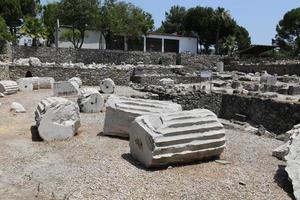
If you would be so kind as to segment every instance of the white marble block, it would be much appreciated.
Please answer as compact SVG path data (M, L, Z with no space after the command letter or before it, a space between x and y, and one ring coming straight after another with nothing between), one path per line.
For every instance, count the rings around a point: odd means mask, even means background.
M7 80L3 80L5 81L0 81L0 93L2 93L6 95L14 94L18 92L19 88L18 84L16 83L18 82Z
M106 110L104 126L104 135L109 135L122 137L129 138L129 127L136 117L143 115L159 113L165 113L172 112L181 111L182 109L181 105L174 103L166 101L149 100L134 98L122 97L111 95L107 101L106 106Z
M43 140L48 141L59 140L63 140L68 139L74 136L77 132L80 126L80 114L78 105L71 101L60 97L50 97L45 99L44 99L39 103L35 112L35 118L38 129L39 134Z
M81 79L77 77L74 77L68 80L70 82L74 82L78 84L79 88L82 86L82 80Z
M61 81L59 82L55 82L53 85L53 95L58 97L61 96L78 96L80 93L78 84L74 82L65 81Z
M78 100L78 104L80 108L80 111L86 113L96 113L102 111L104 107L104 99L102 95L96 89L92 88L85 88L80 91L80 94Z
M110 94L114 93L115 88L115 84L113 80L109 78L102 80L100 84L100 90L105 94Z
M197 109L195 110L178 112L166 114L147 115L136 118L130 128L130 151L133 157L142 163L146 167L155 167L172 164L173 163L185 163L219 156L223 151L225 147L225 130L215 114L209 110L203 109Z
M20 91L24 91L26 92L36 90L40 89L39 88L39 78L37 77L30 77L26 78L22 78L18 79L17 83L18 81Z
M291 181L293 185L294 193L294 197L295 195L296 199L300 199L300 128L298 128L293 130L293 134L288 142L288 153L285 157L286 162L287 160L287 165L285 169L286 170Z
M39 88L42 89L52 89L53 87L54 82L55 82L54 78L50 77L39 77Z

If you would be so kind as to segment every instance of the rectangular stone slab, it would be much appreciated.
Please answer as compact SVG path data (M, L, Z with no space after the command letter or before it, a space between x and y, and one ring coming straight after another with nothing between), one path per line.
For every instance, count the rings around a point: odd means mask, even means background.
M106 104L106 110L104 128L104 132L103 130L104 135L118 136L128 138L129 136L129 128L134 119L139 116L144 115L163 113L169 113L179 111L183 110L182 109L181 105L174 103L166 101L150 100L134 98L122 97L111 95Z

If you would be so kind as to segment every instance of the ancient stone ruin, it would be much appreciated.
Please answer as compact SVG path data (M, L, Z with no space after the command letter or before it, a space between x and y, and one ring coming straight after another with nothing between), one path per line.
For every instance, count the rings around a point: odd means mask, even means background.
M78 96L80 92L79 89L79 87L77 83L72 81L73 82L65 81L61 81L59 82L55 82L53 85L53 95L57 97L64 96Z
M114 93L115 85L114 81L112 79L108 78L103 80L102 80L100 84L100 89L103 93L107 94L111 94Z
M208 110L202 109L196 109L196 110L177 112L166 114L146 115L136 118L130 128L130 151L133 157L137 159L147 167L155 167L163 165L168 165L174 163L178 163L195 161L211 157L218 157L223 151L225 147L225 130L215 114Z
M72 78L67 81L72 82L78 83L77 84L79 88L82 86L82 80L81 79L77 77L74 77Z
M129 127L136 117L143 115L153 114L160 113L164 113L180 111L182 110L181 106L175 103L165 101L149 100L135 98L121 97L113 95L107 100L106 109L105 119L104 126L104 135L110 135L128 138L129 134Z
M99 91L93 88L85 88L80 91L80 94L78 100L78 104L80 108L80 111L86 113L96 113L102 111L104 107L104 98L99 92Z
M38 131L41 138L46 141L61 140L69 139L74 136L77 132L80 126L80 114L78 105L71 101L60 97L51 97L42 100L38 105L35 114L36 126L38 127Z
M3 80L5 81L0 81L0 93L2 93L6 95L9 95L17 93L19 89L19 87L17 83L17 82L9 80Z

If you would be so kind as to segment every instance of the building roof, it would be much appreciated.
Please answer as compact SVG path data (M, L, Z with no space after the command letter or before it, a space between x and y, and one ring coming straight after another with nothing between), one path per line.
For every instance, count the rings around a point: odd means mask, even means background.
M163 33L153 32L149 32L148 35L153 35L162 36L177 37L193 38L198 38L194 36L189 36L179 35L175 33L173 34Z
M259 55L267 51L277 48L279 46L269 45L251 45L249 48L242 50L238 52L241 55Z

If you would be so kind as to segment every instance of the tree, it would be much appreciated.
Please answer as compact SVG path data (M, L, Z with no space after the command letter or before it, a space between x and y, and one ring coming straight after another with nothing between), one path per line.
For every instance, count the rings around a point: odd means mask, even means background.
M205 50L205 53L208 53L209 49L210 46L215 43L215 31L213 28L213 18L214 10L211 8L207 7L203 7L197 6L199 7L191 8L187 11L186 16L184 20L184 28L188 34L189 33L193 32L197 33L199 40L200 47L204 46Z
M245 27L239 26L237 24L235 32L235 37L237 42L238 48L238 50L242 50L250 47L251 43L251 39L249 35L249 32L244 28Z
M176 33L177 33L181 35L184 33L184 18L186 14L186 9L177 5L178 6L172 6L170 10L170 11L165 13L165 21L162 22L162 27L165 33L171 33L169 34Z
M7 26L4 19L0 16L0 41L5 40L11 40L12 38L12 37L8 30L7 31Z
M276 42L281 48L281 49L289 51L293 51L294 55L298 55L300 52L300 8L296 8L289 11L285 14L282 20L280 20L276 28L277 34L275 38Z
M95 27L95 25L99 10L99 5L97 0L62 0L61 2L60 17L61 20L64 25L70 25L72 30L73 36L72 42L73 44L77 44L76 41L75 32L77 29L80 33L80 43L74 46L74 48L81 48L84 41L85 35L85 31L89 28Z
M68 29L63 31L61 36L60 38L61 40L65 40L71 42L75 48L76 47L80 45L79 44L81 43L81 34L79 30L78 29L72 30L71 30Z
M33 39L32 46L37 46L37 43L38 39L43 38L44 38L45 34L45 30L42 22L41 19L32 17L27 17L25 18L25 22L24 24L20 30L20 32L23 36L24 35L31 37Z
M229 24L231 20L231 15L230 17L229 11L228 11L223 8L218 7L214 12L213 19L216 26L216 33L215 52L217 54L219 54L219 48L220 42L221 36L220 38L221 30L221 29L228 25ZM228 30L227 28L229 27L226 27L227 31Z
M9 27L10 32L12 35L16 35L17 30L15 28L21 25L21 21L22 13L20 2L19 0L1 0L0 3L0 14L4 19Z
M60 10L59 3L49 3L43 7L43 14L42 16L43 22L45 26L45 37L46 35L48 45L53 44L55 41L54 35L55 31L56 23L57 23L57 19L59 19L59 14Z
M150 14L135 6L129 3L112 1L113 0L106 0L101 8L101 13L99 22L97 26L98 28L104 36L108 44L115 36L122 36L124 39L124 50L128 50L127 41L130 39L136 39L147 33L149 31L153 29L154 22Z

